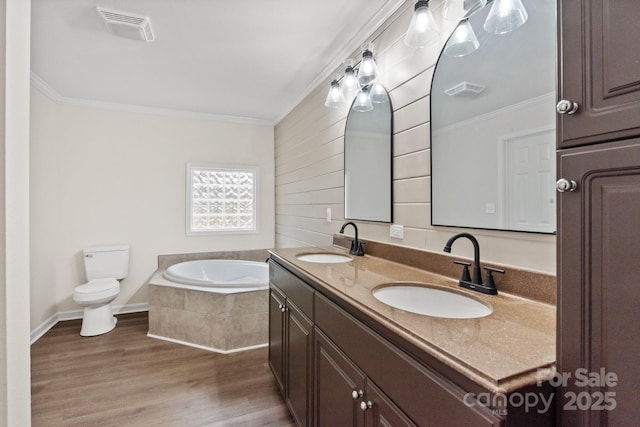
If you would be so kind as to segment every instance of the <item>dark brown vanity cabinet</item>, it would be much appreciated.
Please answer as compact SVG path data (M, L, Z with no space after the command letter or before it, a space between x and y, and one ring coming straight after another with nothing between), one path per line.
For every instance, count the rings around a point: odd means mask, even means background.
M416 426L413 422L339 349L320 329L315 328L315 381L314 394L315 426L331 427L336 426Z
M312 410L311 406L313 353L313 324L311 320L313 316L313 289L286 271L271 261L270 265L269 354L269 363L288 407L298 426L311 426Z
M640 377L640 313L638 306L640 299L640 146L640 138L559 151L559 173L576 181L578 187L572 192L566 192L560 196L558 230L558 277L559 281L558 318L558 371L567 377L561 387L560 412L562 425L616 426L637 425L640 415L637 394Z
M504 417L494 416L491 409L478 405L469 405L470 400L465 400L465 391L438 372L424 365L326 297L318 288L313 288L276 262L270 260L270 310L269 363L297 425L304 426L413 426L417 425L452 426L468 425L476 427L505 425Z
M558 306L557 375L554 382L558 386L559 426L638 426L640 407L637 402L637 388L640 383L640 314L638 307L640 296L640 157L640 3L633 1L560 1L560 99L578 102L576 113L559 115L558 149L558 178L562 179L558 208Z
M564 148L632 137L640 136L640 3L634 0L605 1L601 0L559 0L559 50L560 68L558 98L567 102L558 106L560 117L557 128L560 148Z

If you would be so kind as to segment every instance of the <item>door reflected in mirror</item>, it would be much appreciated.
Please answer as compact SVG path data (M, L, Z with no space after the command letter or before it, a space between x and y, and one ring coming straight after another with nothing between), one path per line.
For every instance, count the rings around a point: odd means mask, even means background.
M432 224L436 225L548 233L556 231L555 155L556 0L522 0L529 16L525 24L513 31L497 35L487 33L483 26L493 1L458 25L468 31L469 24L478 40L478 48L460 56L448 56L447 52L461 52L451 46L456 37L450 38L435 68L431 91L431 108Z
M347 117L344 140L344 177L345 219L362 220L382 222L392 222L392 111L390 99L385 89L380 85L376 83L376 92L372 99L373 109L366 111L357 111L351 108Z

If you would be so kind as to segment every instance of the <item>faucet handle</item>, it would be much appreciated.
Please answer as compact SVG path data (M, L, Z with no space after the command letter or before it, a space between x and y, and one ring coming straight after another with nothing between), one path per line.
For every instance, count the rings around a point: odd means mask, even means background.
M484 268L487 273L487 275L485 279L485 286L488 287L492 288L496 288L492 272L493 273L505 274L505 270L485 266Z
M462 261L454 260L454 264L461 265L463 266L463 270L461 279L459 280L462 281L467 282L471 282L471 278L469 270L470 265L472 264L467 262Z

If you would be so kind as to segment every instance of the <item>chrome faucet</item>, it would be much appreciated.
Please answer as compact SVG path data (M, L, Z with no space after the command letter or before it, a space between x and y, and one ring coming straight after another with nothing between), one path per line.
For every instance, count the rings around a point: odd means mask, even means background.
M355 240L352 240L351 245L349 252L350 254L358 256L364 256L364 242L359 242L358 237L358 228L354 222L345 222L342 226L339 232L343 235L346 226L350 225L354 227L355 233Z
M459 238L467 238L473 244L474 250L474 257L473 276L471 279L468 268L471 264L457 260L453 262L463 266L463 270L462 277L459 282L459 286L486 294L494 295L498 294L492 274L494 272L503 274L506 271L490 267L485 267L487 274L487 281L483 283L480 264L480 248L477 239L472 235L468 233L459 233L450 238L447 242L444 248L444 252L450 253L452 244Z

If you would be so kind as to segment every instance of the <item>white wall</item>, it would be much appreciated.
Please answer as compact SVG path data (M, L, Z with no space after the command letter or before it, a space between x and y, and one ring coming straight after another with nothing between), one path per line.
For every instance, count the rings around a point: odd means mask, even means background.
M125 242L131 245L130 275L121 282L121 292L114 305L146 303L146 282L157 267L157 255L163 254L268 248L274 245L274 202L273 127L267 125L185 118L56 104L32 85L31 195L32 203L31 328L35 328L53 313L80 309L72 300L73 287L85 282L81 251L84 246ZM188 161L255 165L260 166L259 233L245 235L185 236L185 168Z
M394 110L393 201L394 222L405 226L404 240L389 238L389 225L369 222L357 222L362 237L422 249L440 252L449 238L460 229L430 226L430 188L429 93L433 69L443 45L456 23L441 20L442 0L433 0L430 5L442 29L441 42L423 49L412 49L405 46L402 39L409 24L414 2L407 0L399 12L378 29L372 29L373 39L376 48L374 53L382 76L382 82L390 93ZM323 105L329 86L329 78L276 125L275 134L276 189L276 245L283 247L331 245L332 233L337 232L344 221L343 182L343 138L347 107L331 110ZM555 274L555 236L549 235L473 230L481 244L483 260L547 272ZM455 254L472 258L472 245L458 244L453 249ZM327 207L332 208L333 218L331 224L325 221ZM356 58L361 52L354 52L351 57Z
M0 426L30 426L30 363L29 340L29 144L29 72L30 50L30 1L20 0L8 0L0 2L0 204Z

